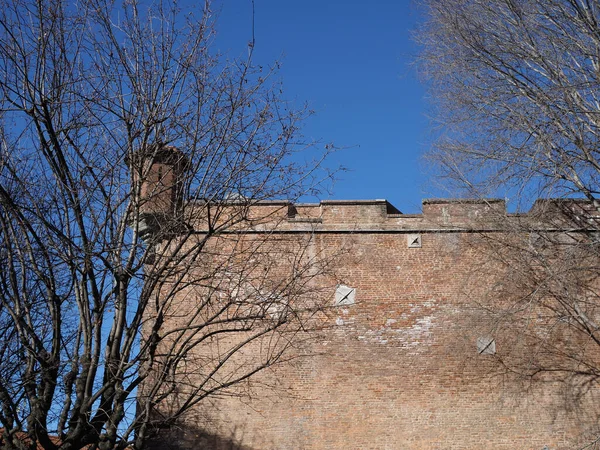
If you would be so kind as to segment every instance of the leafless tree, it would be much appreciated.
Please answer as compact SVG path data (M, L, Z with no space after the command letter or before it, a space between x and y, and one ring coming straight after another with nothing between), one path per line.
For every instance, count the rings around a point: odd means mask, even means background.
M426 19L418 35L423 47L420 68L430 87L435 106L434 116L443 128L435 147L445 173L476 194L496 193L499 186L513 188L507 192L511 196L555 196L576 193L595 203L598 195L599 153L599 129L600 35L598 31L600 4L594 1L578 0L523 1L518 0L428 0L423 2Z
M529 216L497 216L497 232L485 235L490 263L494 271L488 299L480 299L488 322L505 341L498 348L497 361L509 372L533 378L570 380L570 385L580 392L596 389L600 380L600 303L598 279L599 258L598 235L600 156L600 2L587 0L425 0L421 2L425 19L417 35L424 48L418 66L430 89L434 105L433 116L439 126L432 155L440 164L442 174L470 195L481 196L498 195L511 197L519 207L528 206L535 197L560 197L564 200L538 202Z
M307 111L290 109L282 100L273 70L252 64L253 40L246 60L224 60L209 49L214 33L209 1L199 6L196 12L183 14L174 2L156 1L147 7L134 0L120 4L110 1L8 0L0 8L0 399L1 448L11 449L141 448L157 429L172 424L207 396L222 393L261 370L281 361L320 308L317 279L326 273L328 260L310 251L311 236L278 233L286 203L263 203L268 200L295 199L318 191L329 174L319 168L326 153L304 143L298 128ZM245 347L261 349L244 358Z

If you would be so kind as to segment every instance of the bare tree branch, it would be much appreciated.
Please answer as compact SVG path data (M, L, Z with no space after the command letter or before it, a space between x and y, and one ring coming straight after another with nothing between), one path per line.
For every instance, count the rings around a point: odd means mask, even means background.
M293 109L280 98L280 87L273 80L274 70L254 65L251 50L246 60L223 61L209 49L215 26L208 0L195 15L182 15L174 3L158 1L147 7L133 0L120 6L100 0L77 2L10 0L0 11L0 395L1 448L22 449L141 448L154 433L182 417L191 408L212 395L224 395L259 371L285 361L294 341L316 325L333 260L311 252L312 236L285 234L288 202L320 191L332 176L321 165L331 147L320 149L304 141L298 130L308 111ZM252 358L245 356L258 347Z

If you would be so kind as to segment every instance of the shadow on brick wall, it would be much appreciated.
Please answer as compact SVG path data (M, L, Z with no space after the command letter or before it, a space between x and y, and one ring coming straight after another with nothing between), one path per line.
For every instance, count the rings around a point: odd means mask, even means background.
M179 425L167 430L163 430L155 437L149 440L146 447L149 450L256 450L251 447L244 445L239 438L235 438L235 431L231 433L231 436L225 436L208 433L196 427L185 425Z

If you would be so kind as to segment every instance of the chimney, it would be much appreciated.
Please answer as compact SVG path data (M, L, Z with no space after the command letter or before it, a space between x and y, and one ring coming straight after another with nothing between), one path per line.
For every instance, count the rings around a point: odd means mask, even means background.
M174 231L178 223L181 227L182 220L184 177L185 173L189 168L189 162L185 155L175 147L162 144L151 144L136 152L128 159L127 164L133 172L133 181L136 186L140 178L139 193L139 221L138 228L141 235L156 234L159 230L168 231Z

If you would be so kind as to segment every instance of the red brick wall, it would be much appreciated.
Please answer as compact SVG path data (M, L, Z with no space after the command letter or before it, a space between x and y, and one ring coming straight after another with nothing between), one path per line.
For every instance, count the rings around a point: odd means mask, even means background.
M482 247L482 234L471 229L477 222L480 230L490 231L491 213L505 210L502 202L424 202L424 215L409 216L395 213L384 201L368 202L327 202L320 205L299 205L280 230L316 230L312 243L315 255L332 249L348 249L336 265L340 283L355 289L355 304L333 307L335 292L331 291L331 308L320 332L304 337L313 338L296 352L305 356L269 370L231 397L215 399L188 417L189 428L174 433L189 448L303 449L540 449L571 449L585 442L585 432L598 421L592 408L566 409L562 386L553 382L528 384L500 374L494 356L477 354L477 338L491 333L479 303L502 273L502 267L490 261ZM287 216L289 208L273 203L274 215ZM421 238L421 247L408 248L408 236ZM494 336L499 354L509 340Z

